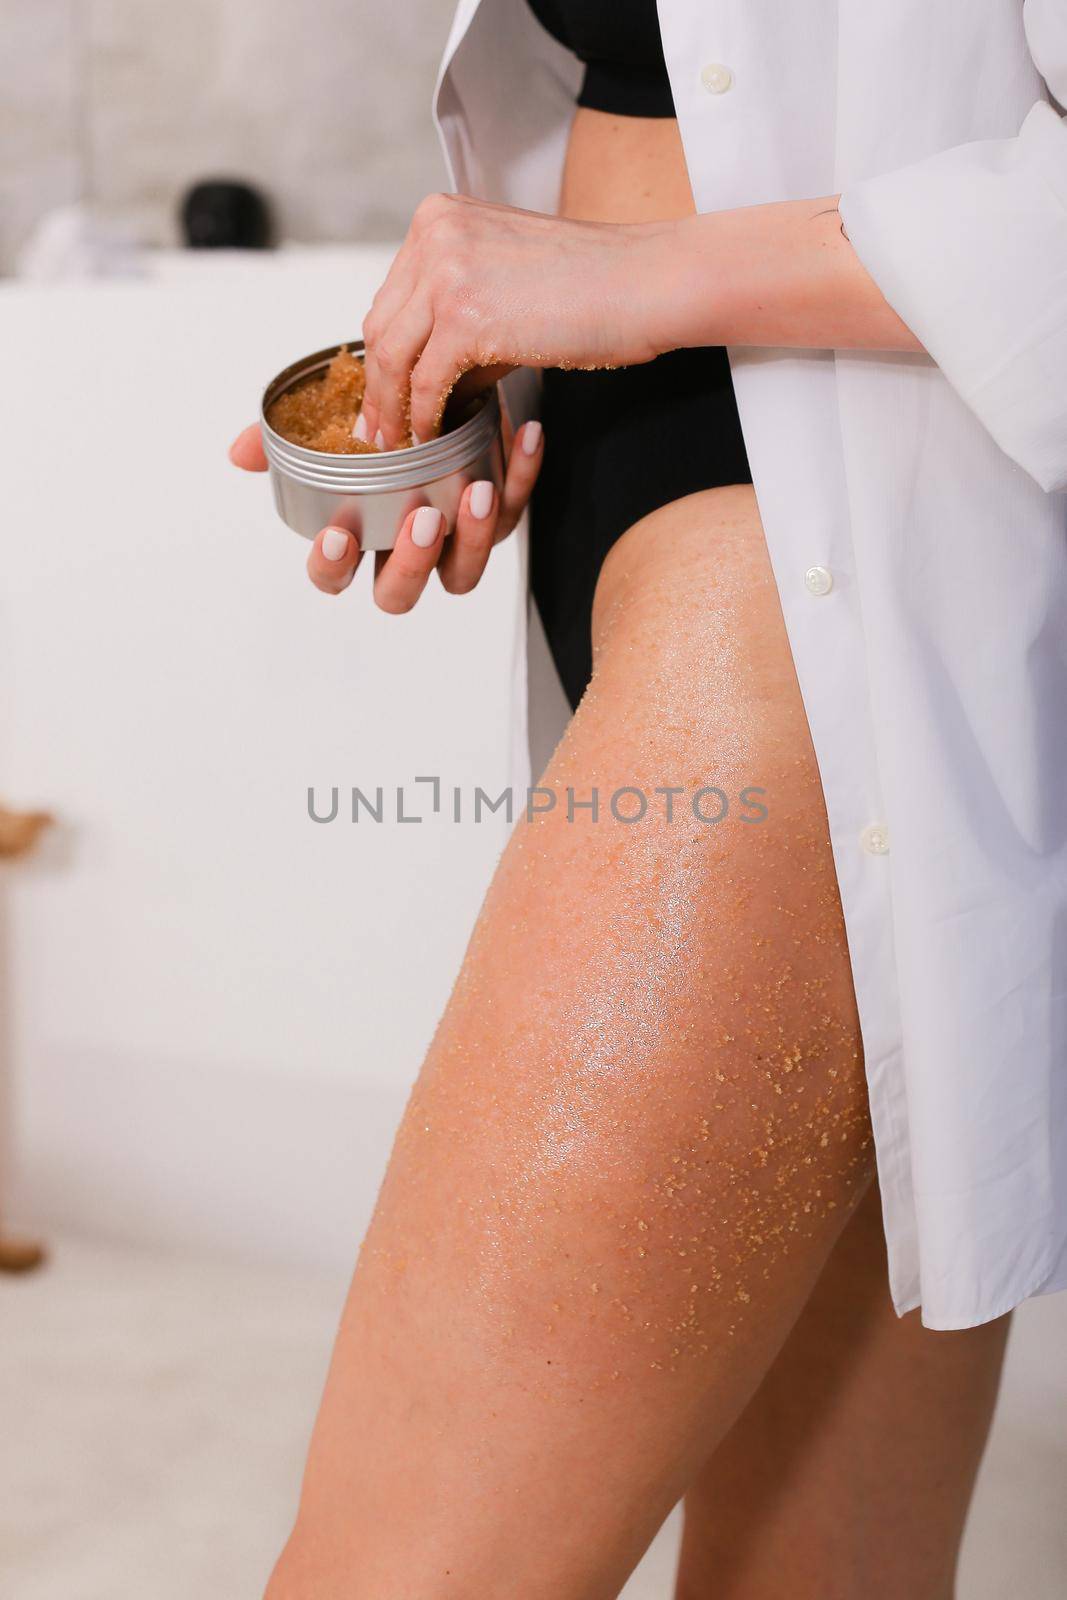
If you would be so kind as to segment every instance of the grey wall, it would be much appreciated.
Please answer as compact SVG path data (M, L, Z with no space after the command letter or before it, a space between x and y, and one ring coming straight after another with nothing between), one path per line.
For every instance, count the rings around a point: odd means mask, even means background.
M77 121L79 108L77 55L71 0L0 0L0 271L6 270L14 250L44 210L77 197L82 182Z
M0 270L6 270L37 217L56 204L86 197L103 217L127 220L148 243L173 242L175 201L189 180L218 172L249 177L271 191L282 236L300 240L391 239L401 234L418 198L444 181L428 109L435 70L454 9L448 0L109 0L0 0Z

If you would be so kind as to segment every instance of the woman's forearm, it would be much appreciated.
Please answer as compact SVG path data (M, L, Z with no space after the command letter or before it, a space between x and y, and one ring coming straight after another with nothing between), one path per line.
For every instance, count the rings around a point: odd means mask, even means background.
M924 347L889 305L843 233L835 195L819 199L771 203L699 215L674 224L666 264L670 284L665 306L664 348L713 344L916 351Z
M424 200L364 323L366 383L361 417L369 439L380 430L386 447L395 448L410 431L427 440L436 433L446 400L459 376L473 369L525 366L594 368L642 363L669 349L714 345L919 351L921 344L889 306L842 233L835 197L755 206L645 225L585 222L440 193Z

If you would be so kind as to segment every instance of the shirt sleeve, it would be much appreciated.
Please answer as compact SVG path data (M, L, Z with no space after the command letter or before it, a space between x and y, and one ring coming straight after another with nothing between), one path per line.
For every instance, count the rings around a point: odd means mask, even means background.
M1048 100L1033 104L1017 136L958 145L899 169L845 186L839 200L841 220L857 255L882 292L1002 449L1047 491L1067 490L1067 121ZM1024 19L1030 50L1053 99L1067 107L1067 0L1025 0Z

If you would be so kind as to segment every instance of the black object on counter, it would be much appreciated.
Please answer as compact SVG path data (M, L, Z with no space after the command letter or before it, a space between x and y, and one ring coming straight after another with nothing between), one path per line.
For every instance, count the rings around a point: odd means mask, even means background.
M236 180L217 179L200 181L189 189L182 200L180 212L184 244L190 248L228 248L265 249L271 246L271 218L267 200L259 191L247 184Z

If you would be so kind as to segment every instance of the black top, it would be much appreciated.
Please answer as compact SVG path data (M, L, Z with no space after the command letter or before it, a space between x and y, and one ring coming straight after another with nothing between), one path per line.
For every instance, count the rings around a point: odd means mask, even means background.
M528 0L531 9L545 28L587 65L577 104L620 115L655 117L675 117L675 109L661 41L656 0Z

